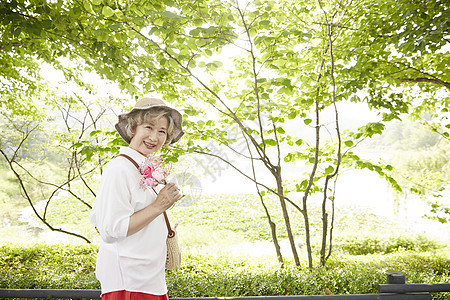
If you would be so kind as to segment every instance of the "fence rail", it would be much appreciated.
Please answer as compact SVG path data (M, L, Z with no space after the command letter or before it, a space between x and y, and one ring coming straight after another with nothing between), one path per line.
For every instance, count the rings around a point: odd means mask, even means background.
M101 290L92 290L70 289L0 289L0 299L7 298L24 298L28 299L33 298L39 298L62 299L101 299Z
M436 284L379 284L378 289L379 293L405 293L432 292L450 292L450 284L442 283L438 283Z
M399 272L387 272L387 284L378 284L378 290L379 294L359 294L337 295L309 295L287 296L263 296L241 297L217 297L183 298L170 298L170 300L321 300L319 299L328 300L432 300L430 292L450 292L450 283L422 284L405 284L405 276ZM25 299L35 298L58 299L101 299L101 290L69 289L0 289L0 299L20 298Z

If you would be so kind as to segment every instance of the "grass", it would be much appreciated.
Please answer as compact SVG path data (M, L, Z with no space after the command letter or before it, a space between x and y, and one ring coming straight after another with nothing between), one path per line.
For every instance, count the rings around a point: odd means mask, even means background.
M275 254L268 224L262 207L258 198L253 195L207 195L197 200L194 204L187 206L176 205L169 213L172 223L179 222L178 228L180 241L183 249L196 253L205 251L209 253L236 254L239 244L245 253L259 252ZM337 208L334 233L334 251L356 255L382 252L387 253L398 250L416 250L437 249L440 243L422 236L409 233L405 225L394 218L380 216L362 207L353 205ZM283 245L283 241L287 241L287 235L284 229L284 221L279 213L278 200L269 200L265 202L272 214L272 219L277 225L277 233L282 245L283 255L290 256L289 245ZM313 229L321 227L320 207L312 205L309 209L313 247L317 248L320 232ZM303 219L296 210L290 209L292 227L297 243L303 244L305 239ZM304 249L300 254L306 255Z

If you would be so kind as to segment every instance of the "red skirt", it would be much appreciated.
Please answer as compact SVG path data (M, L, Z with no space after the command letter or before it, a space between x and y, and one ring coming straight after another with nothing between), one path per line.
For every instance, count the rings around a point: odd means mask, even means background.
M102 300L168 300L168 296L167 294L163 295L157 295L149 294L138 292L133 292L122 290L123 291L118 291L106 293L101 296Z

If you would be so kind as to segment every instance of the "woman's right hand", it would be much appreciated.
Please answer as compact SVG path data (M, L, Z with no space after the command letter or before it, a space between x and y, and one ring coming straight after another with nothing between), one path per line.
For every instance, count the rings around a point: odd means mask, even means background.
M154 205L161 209L162 212L165 211L171 207L177 201L182 197L181 191L178 188L175 183L167 183L159 192L154 203Z
M127 236L129 236L139 231L161 214L168 209L178 200L183 196L177 186L173 183L168 183L164 188L160 190L154 202L145 208L141 210L134 213L130 218L129 226Z

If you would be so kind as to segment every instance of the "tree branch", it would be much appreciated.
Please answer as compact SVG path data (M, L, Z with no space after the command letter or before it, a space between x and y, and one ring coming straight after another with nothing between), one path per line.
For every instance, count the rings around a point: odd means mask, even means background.
M198 150L194 150L193 152L196 153L211 156L216 158L224 162L230 166L246 178L250 180L259 186L263 187L263 188L277 196L282 198L288 202L300 211L301 211L300 207L287 197L283 195L281 195L271 188L264 184L254 180L253 178L246 174L241 170L233 164L220 155L215 154Z
M417 83L429 83L436 84L436 85L444 87L450 90L450 82L446 82L442 80L435 78L418 77L416 78L396 78L402 82Z
M11 170L12 171L19 182L20 187L24 194L25 200L26 198L28 202L32 209L34 213L39 219L42 223L46 225L50 230L63 233L74 236L80 238L84 240L88 243L91 243L91 241L85 237L79 234L61 229L62 228L56 228L46 221L45 218L40 215L32 201L31 197L28 193L27 189L20 175L15 169L13 166L14 162L9 159L8 158L5 152L0 148L0 152L6 160Z

